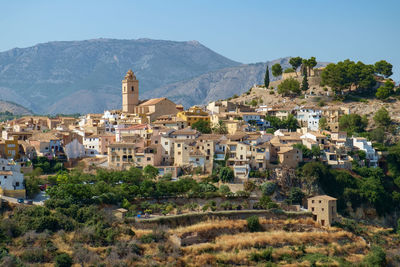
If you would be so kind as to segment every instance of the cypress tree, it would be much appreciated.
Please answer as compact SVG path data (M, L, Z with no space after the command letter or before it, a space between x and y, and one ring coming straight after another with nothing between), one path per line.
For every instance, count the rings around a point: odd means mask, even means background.
M267 64L267 67L264 79L264 84L266 89L267 89L270 83L269 72L269 67Z
M308 79L307 76L307 70L305 70L302 83L301 88L302 91L305 91L309 89Z

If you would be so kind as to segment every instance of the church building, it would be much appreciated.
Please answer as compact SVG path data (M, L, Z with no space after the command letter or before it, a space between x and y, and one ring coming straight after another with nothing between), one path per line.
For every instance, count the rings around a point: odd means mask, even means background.
M125 76L125 79L122 80L122 112L129 114L136 114L142 117L146 117L149 123L157 119L158 117L166 115L176 115L178 111L177 106L175 103L165 97L161 98L150 99L142 101L139 100L139 82L131 69L130 69Z

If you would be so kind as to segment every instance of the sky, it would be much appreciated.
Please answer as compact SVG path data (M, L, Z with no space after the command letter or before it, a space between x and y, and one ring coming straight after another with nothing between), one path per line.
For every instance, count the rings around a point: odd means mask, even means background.
M288 56L315 57L320 61L335 62L349 58L371 64L383 58L394 65L394 80L400 81L400 14L400 0L274 0L115 0L70 0L66 1L42 0L0 0L0 51L4 51L17 47L28 47L40 43L52 41L84 40L98 38L136 39L145 38L181 41L196 40L211 49L233 60L245 63L266 61Z

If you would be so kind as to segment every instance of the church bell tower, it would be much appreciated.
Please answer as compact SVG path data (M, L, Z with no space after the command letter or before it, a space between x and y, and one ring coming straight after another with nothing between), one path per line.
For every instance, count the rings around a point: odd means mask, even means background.
M130 69L125 76L125 79L122 80L122 111L128 113L135 113L135 108L139 103L139 82L131 69Z

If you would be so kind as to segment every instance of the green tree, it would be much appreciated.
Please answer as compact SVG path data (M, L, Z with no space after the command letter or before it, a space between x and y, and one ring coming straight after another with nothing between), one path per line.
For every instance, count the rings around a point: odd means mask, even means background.
M229 182L234 180L234 173L232 169L228 167L224 167L220 169L219 174L219 179L224 182Z
M296 118L293 114L289 114L288 118L285 120L281 121L281 128L287 129L291 131L297 131L295 130L299 128L299 126L298 122Z
M373 246L371 250L366 256L363 260L367 267L382 267L386 266L386 254L384 250L381 247L377 246Z
M391 124L391 119L388 111L383 107L382 108L378 110L375 114L373 118L375 122L378 126L387 127Z
M321 85L324 86L326 85L331 87L333 91L337 94L341 93L343 90L348 89L352 86L356 88L356 90L371 90L375 86L376 82L374 78L374 66L365 64L361 62L356 63L347 59L336 64L332 63L327 65L323 72L321 74Z
M382 60L377 62L376 62L374 66L375 73L379 74L387 78L391 76L393 74L392 69L393 68L392 64L391 64L384 60Z
M370 132L370 135L371 139L379 143L384 143L385 139L385 131L383 127L378 127L374 129Z
M288 200L293 204L302 204L302 201L305 195L304 194L300 188L296 187L292 187L290 191Z
M394 92L394 87L395 87L394 83L388 80L383 84L385 85L380 86L377 90L376 94L375 94L378 99L384 100L390 97Z
M321 151L319 147L320 146L313 146L311 150L313 157L318 158L320 157L322 152Z
M301 63L302 65L302 58L300 57L294 57L290 59L289 62L289 63L293 68L296 73L296 77L297 75L297 68L300 67Z
M311 58L307 60L303 60L303 64L308 68L308 73L311 74L311 70L317 65L317 62L315 57L311 57Z
M284 73L292 73L296 71L292 68L288 68L284 70Z
M301 90L303 91L307 91L309 89L309 85L307 75L304 75L303 78L301 86Z
M354 133L360 133L364 132L368 124L368 119L357 114L347 114L340 117L339 122L339 126L340 130L345 131L349 134L347 135L351 135Z
M72 262L72 258L68 255L70 254L65 253L61 253L55 257L55 266L58 267L68 267L72 266L73 260Z
M35 176L31 176L31 177L28 178L28 177L24 179L25 187L27 195L30 198L34 198L40 191L39 184L40 186L41 181L37 178Z
M267 64L267 66L264 79L264 84L266 89L268 88L270 83L269 71L269 67Z
M278 86L278 93L282 94L283 96L294 95L299 95L301 91L300 88L300 83L292 77L281 82Z
M261 230L261 227L258 216L254 215L247 218L247 226L250 232L256 232Z
M272 72L273 76L277 77L281 75L282 75L282 66L278 63L277 63L273 65L272 68Z
M319 129L322 130L328 130L328 128L327 119L324 117L322 117L319 121Z
M151 165L147 165L143 170L146 177L152 179L156 178L158 176L159 172L159 170L153 166Z
M261 185L261 190L263 194L264 195L268 196L272 195L275 191L276 187L276 183L272 182L266 182Z
M212 132L211 128L210 123L209 121L201 120L198 121L194 123L193 123L191 127L194 129L195 129L204 134L210 134Z

